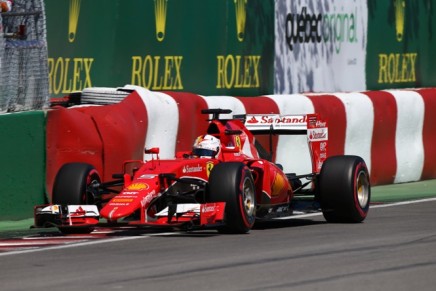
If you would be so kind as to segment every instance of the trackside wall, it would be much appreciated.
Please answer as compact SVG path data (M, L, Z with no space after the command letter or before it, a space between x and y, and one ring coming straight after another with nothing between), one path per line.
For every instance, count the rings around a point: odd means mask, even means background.
M34 205L41 204L45 202L45 144L45 113L42 111L27 112L0 115L0 166L0 220L7 220L28 218L32 216Z
M372 185L398 183L436 178L435 164L436 160L435 138L436 126L436 89L396 90L350 93L277 95L259 96L255 98L226 96L202 96L189 93L167 92L153 92L143 88L128 86L137 90L119 104L101 107L86 107L62 109L63 115L72 116L79 112L94 120L95 131L100 132L109 115L113 121L124 117L132 111L120 111L127 107L137 112L128 118L116 133L107 135L113 140L107 139L100 144L107 149L107 143L111 143L111 150L103 150L102 154L92 157L107 179L111 173L119 171L119 165L122 161L120 152L124 158L141 156L142 147L160 147L160 158L172 158L177 151L190 150L195 137L203 133L207 127L206 116L200 115L200 108L232 108L233 114L256 113L278 113L282 114L319 113L329 121L329 155L361 155L369 167ZM311 171L310 159L305 136L279 136L274 142L275 161L281 163L286 172L307 173ZM73 133L74 139L66 139L61 135L51 134L53 124L63 124L63 133L70 135L69 122L78 128L87 127L87 118L57 120L57 113L49 114L47 127L48 131L48 149L55 145L56 148L73 149L77 140L89 140L89 132L80 130ZM89 162L89 151L59 151L55 157L48 150L47 163L47 189L51 189L54 174L60 166L60 162L83 159ZM128 142L115 142L123 134L121 129L128 130ZM108 133L117 124L107 124ZM134 153L128 146L132 144L136 145Z

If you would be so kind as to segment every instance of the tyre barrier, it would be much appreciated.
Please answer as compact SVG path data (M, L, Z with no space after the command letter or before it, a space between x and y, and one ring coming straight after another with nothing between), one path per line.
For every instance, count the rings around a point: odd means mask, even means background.
M133 91L122 102L115 100L113 105L99 106L82 106L50 111L47 118L47 190L51 189L55 174L64 162L77 161L92 163L102 173L103 179L110 179L110 174L120 171L122 160L143 158L143 148L160 147L160 158L172 158L176 152L190 150L195 137L203 133L207 126L206 117L200 114L200 110L206 108L227 108L232 110L232 114L258 113L296 114L317 112L327 119L329 124L329 155L359 155L366 161L373 185L399 183L436 178L436 149L432 145L436 144L436 89L396 90L327 94L307 94L275 95L251 97L215 96L204 96L183 92L152 92L144 88L133 86L127 86L123 89ZM305 136L280 136L274 138L274 161L282 164L286 172L307 173L311 171L310 159ZM230 114L222 117L231 118Z

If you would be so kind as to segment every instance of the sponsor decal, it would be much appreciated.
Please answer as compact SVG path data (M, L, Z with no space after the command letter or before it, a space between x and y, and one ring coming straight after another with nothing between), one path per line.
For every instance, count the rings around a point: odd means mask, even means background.
M381 53L378 55L379 75L377 82L379 84L386 84L413 83L417 81L416 76L416 69L418 53L414 52L406 52L404 53ZM405 20L405 14L406 4L405 0L393 0L394 4L395 24L396 42L402 42L404 38Z
M249 124L255 124L259 123L259 122L255 116L252 116L249 120L245 121Z
M260 116L258 120L257 118L258 123L263 124L306 124L307 120L307 116Z
M286 24L285 28L286 36L286 40L289 50L293 50L296 43L302 45L310 43L330 42L334 44L336 53L339 54L341 50L342 43L346 42L351 43L358 43L357 34L358 23L356 22L357 16L357 7L354 13L317 13L310 14L307 10L307 6L303 6L300 13L288 13L286 19Z
M70 217L84 216L86 213L86 212L80 205L78 208L73 211L75 212L71 212L69 213Z
M314 4L311 0L296 1L291 0L275 1L275 71L274 94L284 94L306 92L331 92L364 90L366 86L365 71L367 32L367 4L361 1L331 0L318 1Z
M327 142L321 142L320 145L320 150L321 152L325 152L327 147Z
M85 88L92 87L91 70L94 62L94 58L68 58L60 57L56 59L54 58L48 58L49 80L49 93L52 94L69 93L77 91L81 91Z
M313 116L310 116L308 120L308 123L309 127L314 128L312 127L316 127L317 123L316 124L317 120L317 117Z
M168 0L154 0L155 17L156 31L156 37L159 42L163 41L165 37L166 27L167 6L167 4Z
M118 207L114 207L110 212L109 215L109 219L112 219L113 214L117 211Z
M204 139L204 135L201 135L197 137L195 143L193 144L200 144Z
M128 203L133 202L134 199L130 198L115 198L110 202L117 203Z
M326 128L317 128L315 129L309 129L308 132L308 136L310 141L323 141L328 139L328 132Z
M416 60L418 56L418 53L392 53L388 54L379 54L379 74L378 83L399 83L416 82Z
M41 214L48 213L48 212L52 214L59 214L60 212L59 205L51 205L49 206L48 206L38 210L38 214Z
M136 195L139 193L136 191L126 191L121 193L124 195Z
M183 59L183 56L154 56L148 55L144 57L138 56L132 56L132 65L131 84L141 86L153 90L183 90L183 85L181 71L181 67Z
M237 38L239 42L243 42L244 40L245 34L246 14L246 9L247 1L249 0L234 0L235 5L237 33Z
M69 11L69 20L68 39L70 43L71 43L75 41L77 30L78 21L80 13L81 0L70 0Z
M190 173L199 172L203 171L203 167L201 165L197 164L197 166L195 166L185 165L182 170L183 173Z
M206 204L202 206L202 208L201 212L204 213L211 212L215 212L216 210L216 205L214 204Z
M149 185L145 183L134 183L130 184L127 188L127 190L136 190L140 191L141 190L145 190L149 188Z
M214 163L210 161L209 160L206 164L206 171L207 177L209 177L212 170L214 166Z
M138 179L152 179L158 176L155 174L145 174L141 175Z
M321 121L317 121L315 125L318 129L319 128L326 127L326 122Z
M271 196L276 196L280 194L280 193L284 188L286 184L284 177L279 173L276 172L275 175L271 188Z
M260 88L259 66L261 58L261 55L217 55L217 89L246 88Z
M394 1L395 13L395 18L396 38L399 43L403 40L404 31L405 15L405 9L406 5L405 0L392 0Z
M236 135L235 138L235 146L239 148L239 149L243 148L240 146L242 145L240 136L238 135Z
M141 206L143 207L148 204L152 201L153 197L155 194L156 193L154 189L152 192L151 192L146 196L145 196L141 202Z

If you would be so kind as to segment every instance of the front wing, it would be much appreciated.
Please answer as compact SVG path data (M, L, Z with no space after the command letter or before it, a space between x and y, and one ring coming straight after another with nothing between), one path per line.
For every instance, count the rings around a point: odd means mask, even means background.
M126 220L112 221L104 222L100 217L98 209L96 205L42 205L34 207L34 227L39 228L49 227L70 228L98 227L99 226L106 227L129 226L159 228L168 227L185 229L187 230L199 228L207 228L219 226L223 224L225 209L225 202L214 202L216 203L192 204L178 204L173 207L168 207L156 214L152 220L147 221L124 219Z

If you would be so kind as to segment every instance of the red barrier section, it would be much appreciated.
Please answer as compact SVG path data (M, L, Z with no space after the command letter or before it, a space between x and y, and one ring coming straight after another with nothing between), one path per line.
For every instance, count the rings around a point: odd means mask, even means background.
M183 92L165 92L165 94L148 95L145 99L135 92L116 105L79 107L68 109L61 108L49 111L47 119L47 189L50 194L55 175L62 164L75 161L87 162L96 166L105 180L109 180L112 173L119 172L123 161L130 159L142 159L144 146L149 123L148 116L157 116L158 124L150 124L150 128L172 129L156 132L152 138L162 141L161 150L168 146L167 153L172 156L175 143L175 151L189 151L196 136L204 133L208 127L207 116L200 114L201 109L208 108L208 104L220 104L220 97L203 97L195 94ZM401 123L411 125L403 120L407 115L401 117L398 110L399 105L404 106L405 99L395 97L392 93L384 91L363 92L372 103L374 120L372 132L368 129L364 134L368 143L363 154L370 155L371 181L373 185L391 184L395 182L396 175L408 175L407 170L399 174L401 166L408 163L410 159L397 157L396 141L398 137L398 119L403 118ZM358 117L347 111L348 106L353 106L353 98L347 98L347 104L339 97L329 94L316 95L308 93L307 97L311 102L306 109L315 111L328 121L329 129L329 155L343 155L346 149L353 148L352 139L347 140L347 130L354 131L352 127ZM416 130L422 131L424 159L416 162L408 168L416 169L415 174L422 169L421 179L431 179L436 178L436 115L436 89L421 89L416 91L423 97L425 108L422 130L419 121ZM223 99L223 107L240 108L241 102L246 113L280 113L279 105L272 98L262 96L258 97L236 97ZM264 147L269 150L268 136L256 136ZM278 137L273 137L273 151L277 153ZM167 114L169 109L173 112L178 113L178 117ZM409 175L402 180L417 180ZM165 109L160 105L162 100L166 100ZM176 102L168 102L168 94ZM154 98L162 98L157 103ZM291 157L281 156L281 160ZM163 119L162 113L167 113Z
M46 136L47 147L46 162L47 171L46 184L48 195L51 199L51 193L55 176L61 166L66 163L80 161L86 162L95 165L98 171L103 171L102 157L103 145L98 131L91 116L77 110L60 108L58 109L50 110L47 115Z
M176 152L181 151L190 151L196 137L206 132L208 124L207 120L209 115L200 114L202 109L207 109L208 105L202 97L191 93L175 92L164 92L172 97L177 103L179 114L179 119L178 134L176 144Z
M374 110L374 123L371 147L371 180L373 184L390 184L394 182L397 168L396 154L395 149L397 114L397 106L395 98L390 93L382 91L363 92L369 97L373 104Z
M417 91L423 98L425 106L425 112L423 130L423 138L424 154L425 156L424 161L424 165L421 178L422 180L429 179L434 179L436 176L436 93L435 89L422 89Z
M336 96L330 95L309 95L308 98L310 98L314 106L315 112L320 114L328 123L329 132L328 133L329 145L328 143L329 151L329 156L340 155L344 155L345 142L345 138L347 122L347 118L344 105Z
M145 107L141 98L134 92L119 104L106 106L90 106L67 109L61 108L48 111L47 128L47 171L46 186L50 196L55 176L60 167L64 164L70 162L84 162L94 165L104 180L110 180L113 173L120 172L123 161L130 159L143 159L143 153L146 131L148 122Z
M143 160L145 138L147 129L147 113L144 104L136 92L125 98L124 101L118 104L102 107L85 107L80 110L92 116L102 141L103 149L103 171L101 173L103 180L110 180L113 173L122 173L122 165L125 160L132 159Z

